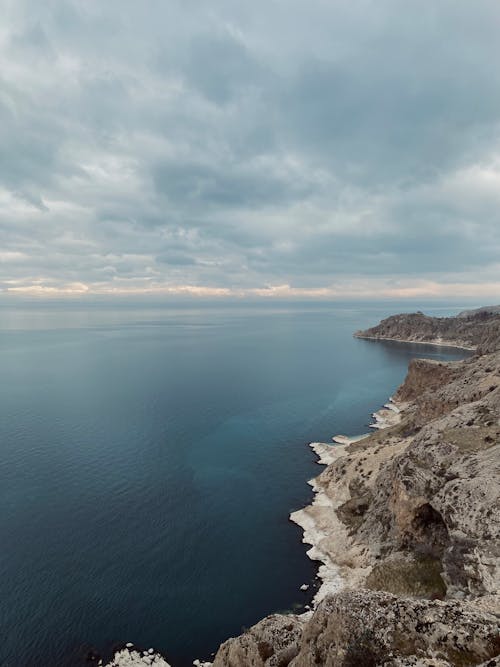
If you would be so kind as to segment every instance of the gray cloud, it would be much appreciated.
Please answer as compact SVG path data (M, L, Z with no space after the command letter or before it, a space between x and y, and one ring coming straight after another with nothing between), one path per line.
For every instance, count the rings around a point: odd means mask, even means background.
M319 288L335 296L340 288L366 294L381 287L422 285L423 293L456 288L500 284L498 259L500 248L500 87L498 26L500 9L496 0L444 0L432 3L358 0L350 3L299 0L249 3L183 1L136 3L127 1L68 0L42 4L31 0L5 0L0 45L0 142L0 289L83 292L201 289L245 291L283 285L315 295Z

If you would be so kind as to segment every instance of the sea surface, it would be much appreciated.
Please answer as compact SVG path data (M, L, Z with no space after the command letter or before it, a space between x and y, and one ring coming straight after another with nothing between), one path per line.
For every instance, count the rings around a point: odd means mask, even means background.
M370 413L379 408L403 380L409 360L416 356L450 359L466 356L459 350L353 339L352 333L399 309L395 304L240 305L178 306L108 304L2 304L0 310L0 664L5 667L72 667L83 665L90 649L105 656L123 641L160 650L177 666L190 665L194 657L209 658L220 642L272 612L304 608L314 593L298 590L302 583L314 583L316 568L306 557L300 529L288 520L288 515L312 499L307 480L321 471L307 443L330 440L335 433L352 435L366 432ZM458 310L441 308L439 315Z

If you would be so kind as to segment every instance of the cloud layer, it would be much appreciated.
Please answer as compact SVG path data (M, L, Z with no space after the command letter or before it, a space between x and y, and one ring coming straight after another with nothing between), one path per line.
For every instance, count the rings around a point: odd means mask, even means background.
M237 3L227 0L150 0L146 3L129 0L50 0L0 0L3 20L0 29L0 291L39 295L104 293L337 297L342 295L427 296L465 295L491 298L500 293L500 5L494 0L378 1L272 0Z

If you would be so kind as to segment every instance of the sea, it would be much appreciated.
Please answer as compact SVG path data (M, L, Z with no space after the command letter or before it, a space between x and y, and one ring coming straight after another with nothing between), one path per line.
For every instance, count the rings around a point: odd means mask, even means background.
M358 435L367 431L371 413L380 408L403 380L410 359L421 356L447 360L462 358L468 353L452 348L353 339L352 333L392 313L425 308L425 304L366 303L152 303L115 301L38 303L5 301L0 306L0 664L4 667L82 667L97 655L107 658L126 641L162 652L175 667L191 665L194 658L209 659L220 643L273 612L300 611L311 601L317 584L315 564L307 558L300 528L289 521L289 513L309 503L313 495L307 481L321 471L308 442L330 442L334 434ZM425 309L431 314L454 314L460 307L433 304Z

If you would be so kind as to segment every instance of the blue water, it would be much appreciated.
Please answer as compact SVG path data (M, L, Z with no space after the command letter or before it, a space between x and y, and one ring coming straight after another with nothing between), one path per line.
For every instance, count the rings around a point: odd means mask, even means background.
M370 415L399 386L411 357L461 358L461 351L356 340L352 330L372 324L395 309L394 305L361 306L182 308L69 307L58 305L42 308L27 304L20 307L0 306L0 631L0 665L8 666L82 665L90 648L104 655L125 640L161 650L176 665L189 665L194 657L209 657L220 642L271 612L303 607L313 594L299 591L301 583L315 579L315 568L305 555L300 529L288 521L288 514L312 498L306 480L320 471L307 442L330 439L334 433L364 433Z

